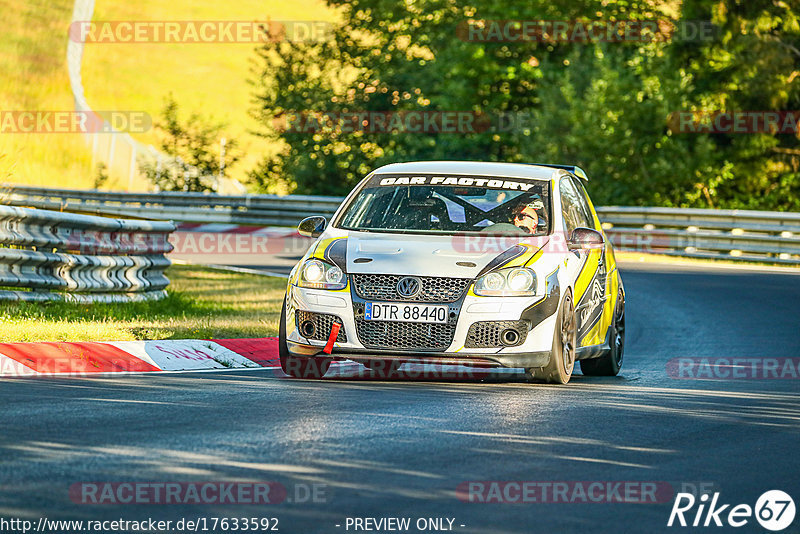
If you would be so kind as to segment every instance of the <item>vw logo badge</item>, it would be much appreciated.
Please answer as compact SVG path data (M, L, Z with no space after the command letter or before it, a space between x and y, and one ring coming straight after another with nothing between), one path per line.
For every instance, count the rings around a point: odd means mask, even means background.
M403 277L398 282L396 288L399 295L406 298L412 298L418 295L422 288L421 282L418 278L412 277Z

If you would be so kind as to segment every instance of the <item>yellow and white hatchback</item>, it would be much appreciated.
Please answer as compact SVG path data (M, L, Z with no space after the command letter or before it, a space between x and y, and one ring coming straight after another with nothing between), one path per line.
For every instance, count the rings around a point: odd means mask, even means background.
M283 370L292 377L315 378L323 376L333 360L347 359L392 372L405 362L427 362L523 368L535 379L567 384L578 360L585 375L616 375L621 367L624 344L624 291L612 250L584 187L586 175L578 166L443 161L391 164L373 171L350 193L330 221L314 215L299 224L300 233L317 239L290 274L280 325L280 357Z

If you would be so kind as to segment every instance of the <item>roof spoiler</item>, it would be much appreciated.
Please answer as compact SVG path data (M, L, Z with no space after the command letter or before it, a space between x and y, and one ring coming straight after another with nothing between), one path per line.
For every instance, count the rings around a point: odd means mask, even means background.
M577 166L571 165L550 164L538 163L532 164L533 165L548 167L554 168L563 169L573 174L584 181L588 181L588 177L584 170Z

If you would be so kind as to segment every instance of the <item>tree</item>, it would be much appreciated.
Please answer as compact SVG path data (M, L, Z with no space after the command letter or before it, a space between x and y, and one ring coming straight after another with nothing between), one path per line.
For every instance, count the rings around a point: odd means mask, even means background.
M161 135L160 148L171 157L167 161L143 162L141 167L148 178L160 191L184 191L201 192L216 191L218 178L224 168L229 169L239 158L236 139L226 139L224 158L220 152L224 123L214 123L196 113L191 114L185 121L181 120L178 102L170 95L166 98L161 120L155 125Z
M793 209L797 204L797 137L762 135L681 134L669 130L670 113L685 110L743 109L748 110L798 109L797 24L795 11L780 0L698 0L679 2L622 1L609 4L600 0L534 2L509 5L482 0L465 5L449 0L430 0L397 4L386 0L328 0L342 16L331 41L319 42L270 41L260 50L256 80L256 114L264 127L261 134L283 147L251 173L261 187L290 182L301 193L344 194L369 171L387 162L440 159L575 163L584 167L592 179L588 187L598 203ZM458 31L471 21L532 20L590 21L661 20L677 16L678 27L699 19L712 20L719 28L711 40L687 40L661 35L656 40L597 43L553 41L473 42ZM412 111L467 111L492 118L503 115L531 117L527 126L450 134L277 128L295 113L404 112Z
M683 16L687 19L709 19L717 29L711 40L676 44L671 51L676 60L685 65L687 73L695 80L690 99L696 109L733 112L750 111L795 111L800 109L800 21L796 4L779 0L695 0L684 5ZM710 191L718 206L758 209L800 210L800 134L796 129L794 135L765 132L752 134L711 135L717 150L731 163L731 176L712 185Z

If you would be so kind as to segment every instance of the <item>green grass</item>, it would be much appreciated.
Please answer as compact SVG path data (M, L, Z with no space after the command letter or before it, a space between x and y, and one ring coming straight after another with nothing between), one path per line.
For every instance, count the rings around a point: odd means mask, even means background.
M3 32L0 45L0 110L74 110L66 65L67 28L71 17L72 0L0 0L0 9L3 14ZM0 133L0 180L44 186L88 187L92 184L91 155L89 148L80 134L24 134Z
M112 341L170 339L216 339L250 337L265 337L277 335L279 314L286 284L283 279L255 275L233 273L192 266L171 266L166 273L170 279L169 296L161 301L121 304L17 303L0 304L0 342L65 341Z
M250 132L259 126L250 115L252 87L248 84L256 46L252 44L104 44L90 43L85 46L82 75L86 97L94 110L142 110L157 118L160 114L165 97L171 92L181 105L182 117L195 112L229 123L224 135L238 139L245 156L232 170L231 176L242 180L261 158L276 149ZM0 110L73 110L73 105L66 65L67 33L73 6L73 0L0 0L3 16L3 36L0 42ZM81 134L0 134L0 181L56 187L87 188L92 186L96 173L91 167L91 148ZM152 20L333 20L334 14L321 0L242 0L224 3L189 0L143 0L136 2L110 0L96 3L93 21ZM106 188L125 189L128 185L127 176L113 176ZM157 145L155 133L151 131L133 136L143 143ZM135 180L131 189L142 190L149 186L144 180Z

